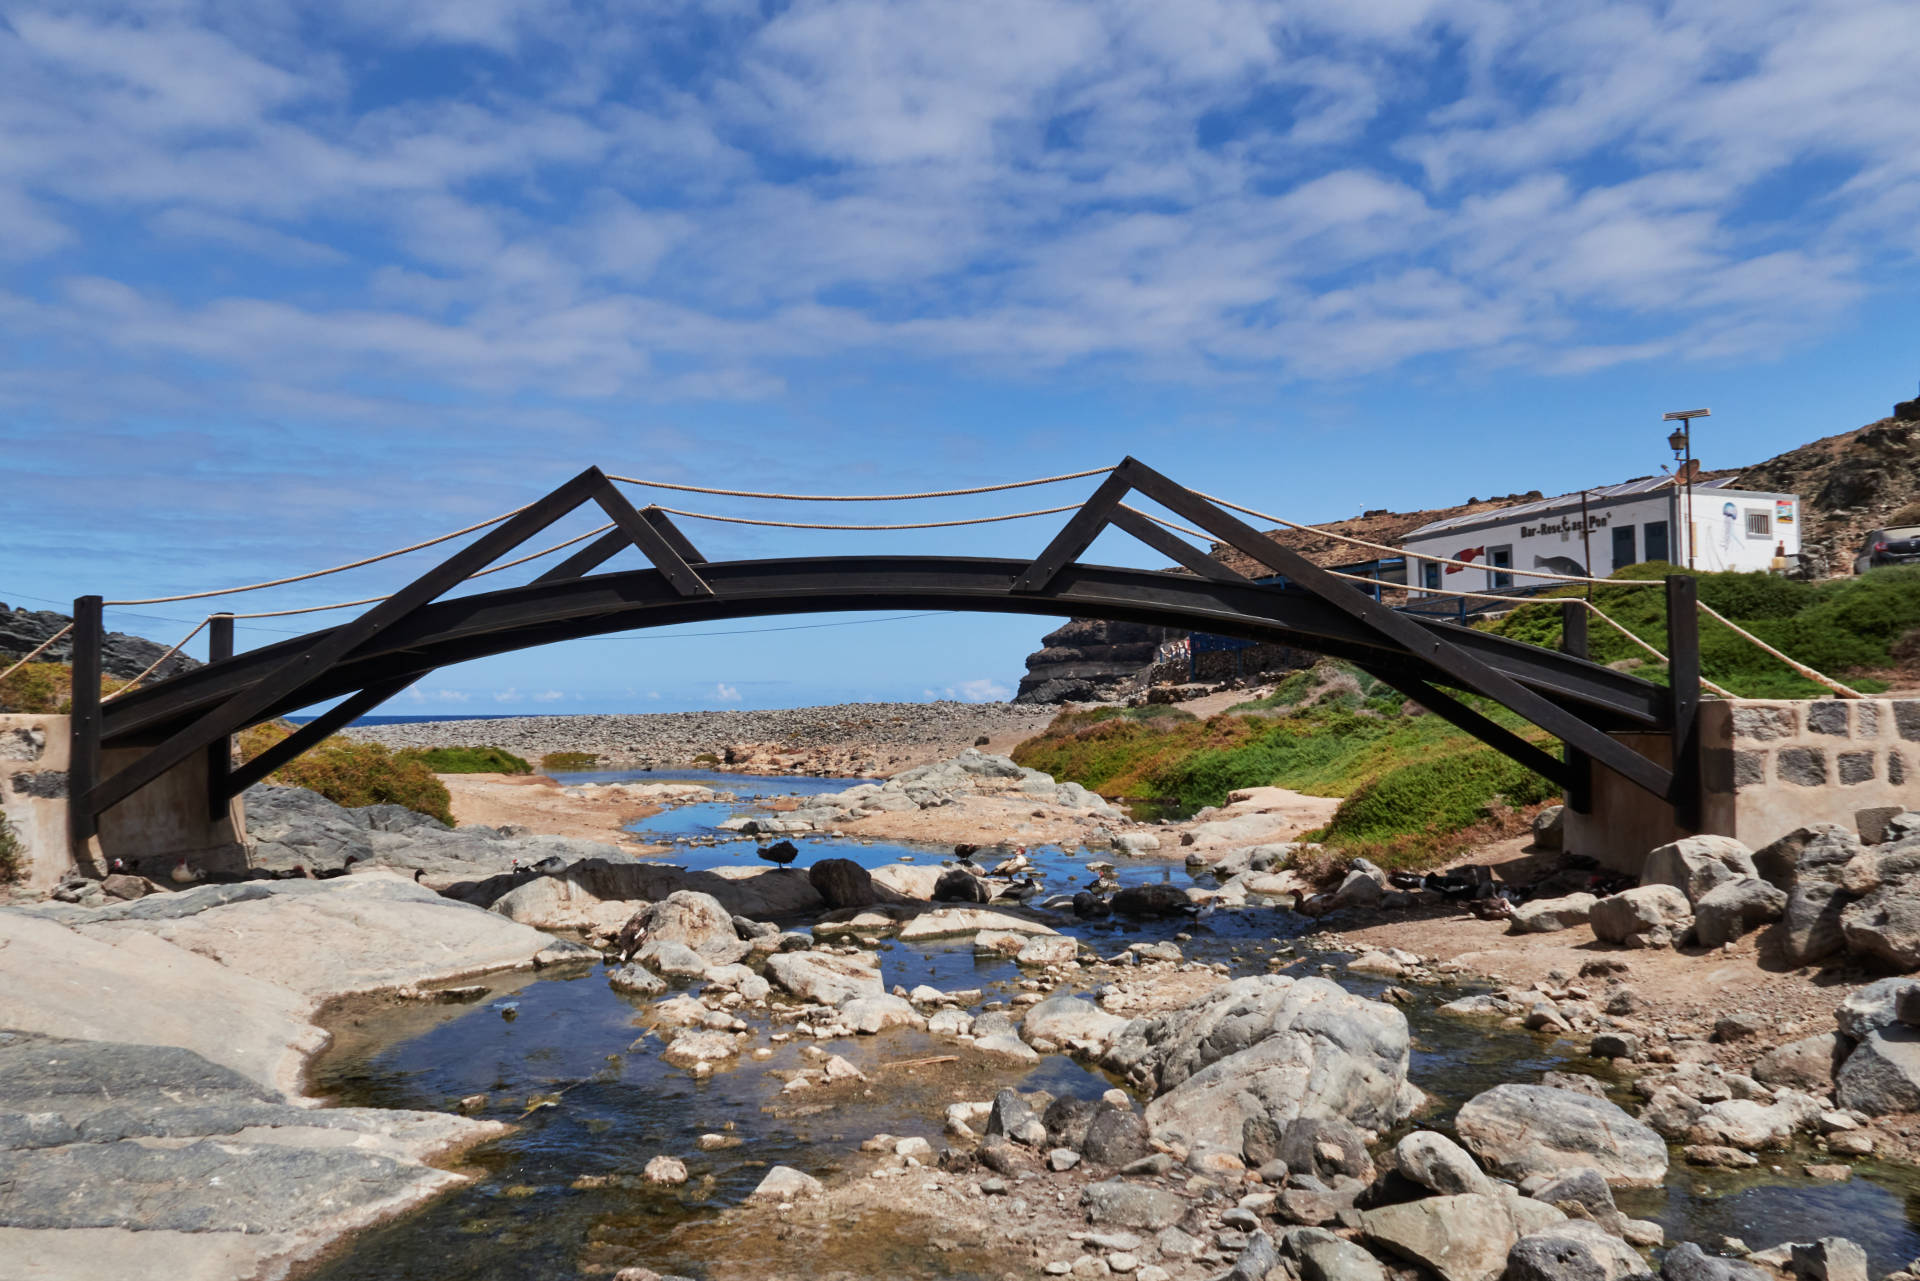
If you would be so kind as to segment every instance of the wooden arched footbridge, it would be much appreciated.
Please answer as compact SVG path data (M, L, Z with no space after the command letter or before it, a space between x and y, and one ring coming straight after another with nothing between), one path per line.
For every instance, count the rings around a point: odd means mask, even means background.
M610 477L593 467L479 535L469 545L349 622L242 653L232 653L232 616L214 615L210 663L101 702L97 693L103 601L94 595L75 602L70 815L77 849L93 835L100 815L197 756L207 760L209 814L223 813L230 798L437 667L550 642L673 624L752 616L895 608L1020 613L1132 621L1294 646L1350 661L1459 727L1561 785L1577 810L1587 807L1591 760L1673 806L1680 826L1697 830L1698 778L1695 720L1700 688L1693 579L1668 579L1670 685L1659 685L1585 659L1585 611L1569 601L1563 648L1551 650L1395 610L1253 528L1216 502L1130 458L1120 463L1032 561L974 557L856 556L708 561L662 509L635 507ZM605 511L612 528L527 584L442 599L573 511L591 503ZM1282 575L1278 583L1257 583L1224 566L1124 499L1137 494ZM333 698L344 701L253 761L228 765L229 736L255 723ZM1157 572L1080 562L1094 538L1110 526L1127 532L1181 567ZM1460 701L1461 690L1487 698L1562 741L1565 759L1545 751ZM1654 762L1611 736L1626 730L1669 736L1673 768ZM601 569L631 547L645 557L648 568ZM107 751L125 764L103 778L100 764Z

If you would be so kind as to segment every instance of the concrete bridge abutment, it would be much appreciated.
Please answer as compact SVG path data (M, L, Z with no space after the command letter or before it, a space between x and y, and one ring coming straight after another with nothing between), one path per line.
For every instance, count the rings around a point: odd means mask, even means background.
M1702 834L1730 835L1756 850L1802 826L1823 821L1854 828L1860 811L1886 807L1920 811L1920 700L1875 699L1765 700L1704 700L1699 707ZM1691 833L1677 825L1672 808L1603 766L1592 766L1592 808L1587 814L1566 811L1563 847L1636 875L1649 850ZM1665 733L1621 733L1614 738L1664 767L1671 762L1671 742Z
M18 845L22 876L16 885L35 890L48 890L73 873L101 876L117 857L129 869L161 880L182 856L201 871L239 871L248 867L244 803L236 796L217 819L208 816L207 755L197 754L100 816L97 834L79 851L71 839L68 807L71 731L68 715L0 714L0 808ZM141 757L141 749L110 749L101 755L104 775Z

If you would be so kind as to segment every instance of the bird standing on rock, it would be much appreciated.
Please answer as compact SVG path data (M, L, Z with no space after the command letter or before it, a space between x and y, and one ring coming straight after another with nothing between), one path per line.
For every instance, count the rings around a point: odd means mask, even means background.
M170 872L170 878L174 883L182 885L193 885L204 879L203 874L189 865L187 859L182 855Z
M791 864L798 856L797 848L792 841L784 840L761 848L757 851L758 857L782 867Z

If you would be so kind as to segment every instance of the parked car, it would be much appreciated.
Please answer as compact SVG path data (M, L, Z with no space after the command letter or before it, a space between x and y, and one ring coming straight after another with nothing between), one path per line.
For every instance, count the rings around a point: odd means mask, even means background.
M1854 563L1855 574L1864 574L1870 569L1887 565L1920 563L1920 524L1873 531L1868 534Z

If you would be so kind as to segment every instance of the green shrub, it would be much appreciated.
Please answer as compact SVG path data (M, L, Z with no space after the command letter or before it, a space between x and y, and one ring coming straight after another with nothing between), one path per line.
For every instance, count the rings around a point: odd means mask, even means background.
M284 767L273 777L281 783L308 788L348 808L384 803L399 804L452 825L449 792L425 762L405 754L390 753L384 744L361 742L335 736Z
M1415 760L1394 768L1365 784L1344 800L1320 839L1346 853L1364 855L1391 866L1446 852L1465 831L1483 821L1488 807L1498 798L1517 809L1558 797L1558 789L1548 781L1491 748L1477 745L1442 756Z
M26 852L24 843L10 821L4 814L0 814L0 885L8 885L20 881L26 874Z
M694 757L692 763L696 765L711 767L721 765L721 758L716 754L707 752L698 754Z
M70 665L50 662L27 663L0 681L0 712L35 714L68 714L71 710L72 673ZM114 693L128 682L104 676L101 680L102 695Z
M526 760L499 747L483 746L479 747L450 747L423 749L404 749L395 756L425 763L434 773L447 774L477 773L530 774L533 768Z
M593 753L573 751L548 753L541 758L541 768L548 772L579 772L593 770L600 762L599 756Z

